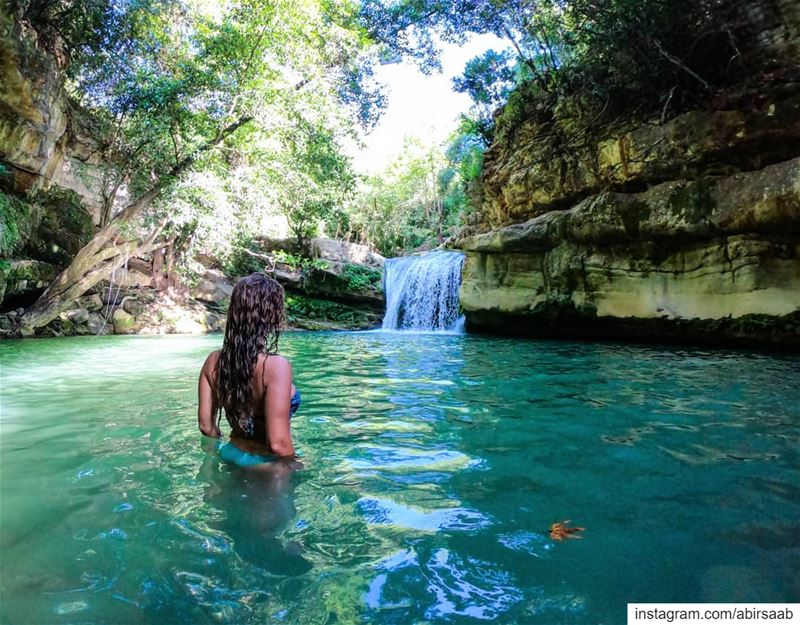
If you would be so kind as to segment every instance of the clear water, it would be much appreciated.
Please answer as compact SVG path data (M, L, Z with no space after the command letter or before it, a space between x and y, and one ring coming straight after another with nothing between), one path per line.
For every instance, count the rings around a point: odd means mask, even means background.
M800 597L800 357L757 354L378 332L285 335L282 350L292 359L304 402L295 422L296 441L306 467L292 476L251 473L223 465L195 429L195 382L204 355L219 344L221 337L102 337L2 343L1 516L1 623L477 623L625 623L626 602L717 601L798 601ZM566 519L586 528L582 539L556 543L548 537L550 523Z

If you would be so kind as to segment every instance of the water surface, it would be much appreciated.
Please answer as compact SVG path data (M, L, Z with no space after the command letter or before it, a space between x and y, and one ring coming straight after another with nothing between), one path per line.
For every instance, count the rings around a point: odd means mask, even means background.
M2 374L0 437L0 623L400 623L623 623L627 602L800 601L800 358L752 353L376 332L372 333L288 333L281 349L291 359L304 402L294 422L296 443L306 468L294 474L250 472L219 462L213 443L196 432L195 381L206 353L220 345L221 337L103 337L0 343ZM555 543L548 534L550 523L567 519L585 528L582 539Z

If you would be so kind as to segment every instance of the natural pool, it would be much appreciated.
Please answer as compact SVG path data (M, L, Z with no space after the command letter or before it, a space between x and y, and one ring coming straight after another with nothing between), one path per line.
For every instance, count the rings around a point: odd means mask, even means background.
M800 357L739 352L378 332L374 333L287 333L281 350L292 359L304 403L295 421L295 440L307 468L291 476L253 474L221 464L195 428L195 383L205 353L219 346L222 337L104 337L0 343L2 375L0 443L2 623L465 623L483 619L501 623L625 623L626 602L799 601L800 593ZM549 523L566 519L586 528L582 540L551 541Z

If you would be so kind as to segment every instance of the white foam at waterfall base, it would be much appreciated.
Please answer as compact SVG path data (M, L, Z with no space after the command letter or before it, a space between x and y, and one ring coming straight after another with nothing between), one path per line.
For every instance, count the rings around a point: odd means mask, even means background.
M459 301L458 294L461 282L461 271L464 261L464 254L452 251L436 251L421 255L387 259L384 266L384 291L386 295L386 311L382 327L386 330L404 330L458 332L463 331L463 320L459 315Z

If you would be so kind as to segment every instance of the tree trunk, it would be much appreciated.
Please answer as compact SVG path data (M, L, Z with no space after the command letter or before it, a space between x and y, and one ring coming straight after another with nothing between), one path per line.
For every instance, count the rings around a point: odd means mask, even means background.
M37 328L46 325L71 306L75 300L102 280L107 279L113 271L125 264L128 259L151 251L155 247L154 241L161 232L160 227L144 241L134 240L115 242L109 246L98 249L101 240L107 240L109 226L98 233L92 241L80 251L68 268L61 273L39 298L33 306L26 311L22 317L20 330L23 336L31 336Z
M159 291L166 289L168 285L164 271L165 247L160 247L154 250L153 256L152 269L151 274L154 288Z
M154 243L163 229L166 221L144 240L126 240L122 235L123 226L132 224L168 186L178 176L191 167L201 154L214 148L242 125L249 123L253 119L245 115L224 128L213 138L180 161L164 176L159 179L148 191L127 206L109 223L98 231L88 244L79 250L72 262L49 286L32 307L23 314L20 323L20 331L23 336L30 336L39 328L49 323L70 307L75 300L102 280L108 278L111 272L125 264L129 258L149 252L163 245Z

